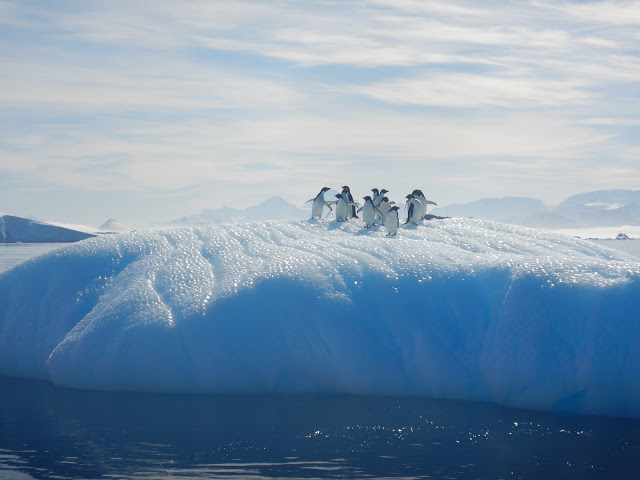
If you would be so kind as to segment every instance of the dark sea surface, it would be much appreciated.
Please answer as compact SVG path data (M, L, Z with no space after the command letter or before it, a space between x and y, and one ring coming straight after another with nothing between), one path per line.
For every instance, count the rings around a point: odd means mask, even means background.
M579 416L504 408L484 403L405 397L373 397L338 395L264 395L200 396L80 391L57 388L48 383L0 377L0 479L89 479L106 478L193 479L352 478L525 479L636 479L640 471L640 420L618 418Z

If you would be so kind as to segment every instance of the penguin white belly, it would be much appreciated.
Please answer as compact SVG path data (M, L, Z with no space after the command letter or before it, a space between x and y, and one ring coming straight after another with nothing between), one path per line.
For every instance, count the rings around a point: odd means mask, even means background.
M420 196L419 195L418 200L421 204L420 217L420 219L424 219L425 216L427 212L427 200L424 196Z
M323 210L325 205L324 196L317 196L313 202L312 207L312 212L311 217L314 218L321 218L322 216Z
M397 211L392 211L394 212L389 212L385 215L383 223L389 234L393 236L397 233L399 226L399 220L398 216Z
M348 206L344 199L340 198L337 202L336 207L336 220L340 222L346 221L348 217L349 213L348 210Z
M381 217L378 213L378 217L382 219L382 223L384 224L385 218L391 207L391 204L387 202L382 202L379 207L380 213L381 211Z
M362 212L363 218L364 224L365 222L365 227L369 228L373 225L375 218L375 210L373 205L371 202L367 201L364 206Z
M415 198L417 199L414 199L415 203L414 208L414 215L412 221L412 223L416 224L423 219L425 214L426 214L426 202L422 202L419 198Z

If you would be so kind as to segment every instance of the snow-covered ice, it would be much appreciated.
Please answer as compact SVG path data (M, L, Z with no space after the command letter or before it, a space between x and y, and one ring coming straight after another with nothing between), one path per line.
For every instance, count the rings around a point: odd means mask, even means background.
M404 394L490 401L509 406L640 417L640 264L637 258L587 241L517 226L472 219L446 219L401 229L397 237L386 237L384 229L363 230L361 221L338 222L325 220L261 222L181 228L95 237L41 255L0 274L0 374L50 380L60 386L89 389L206 393L253 392L341 392L357 394Z

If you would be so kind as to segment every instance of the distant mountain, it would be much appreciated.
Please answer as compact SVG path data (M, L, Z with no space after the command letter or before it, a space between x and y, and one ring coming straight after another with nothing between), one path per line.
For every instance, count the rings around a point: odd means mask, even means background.
M620 205L640 204L640 190L625 190L618 189L614 190L602 190L589 192L573 195L556 207L558 209L564 209L587 205L599 204L603 206L607 205L611 206Z
M575 195L569 198L553 209L555 213L575 220L579 225L584 227L603 226L640 225L640 191L626 190L603 190Z
M540 200L522 197L487 198L461 205L455 204L434 209L432 214L462 217L474 217L483 219L500 221L538 228L578 228L631 225L640 225L640 191L628 190L601 190L574 195L555 207L545 207Z
M99 227L99 230L105 232L127 232L132 229L125 225L114 219L109 219Z
M218 209L207 209L195 215L187 217L183 217L170 223L170 225L199 225L227 223L241 223L259 220L276 220L299 219L308 218L310 211L298 207L277 196L263 202L258 205L249 207L245 209L238 209L226 206Z
M8 215L0 215L0 243L15 243L19 242L30 243L74 242L95 236L94 234L71 229L29 219Z

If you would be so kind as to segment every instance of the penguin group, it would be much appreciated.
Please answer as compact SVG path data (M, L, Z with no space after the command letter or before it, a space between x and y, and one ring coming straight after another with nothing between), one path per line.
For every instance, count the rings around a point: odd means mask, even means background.
M371 188L372 195L363 196L364 202L362 206L354 200L349 186L343 186L341 193L335 195L335 200L327 200L323 195L332 188L324 186L315 197L305 203L312 203L311 219L321 219L326 207L332 212L335 205L335 217L338 222L344 222L353 218L360 218L357 213L361 213L365 228L371 228L377 220L384 226L390 236L395 236L400 226L398 211L401 209L385 195L390 191L385 189ZM418 224L426 217L428 205L437 205L436 203L427 199L421 190L417 189L405 197L405 206L407 210L407 218L404 224Z

